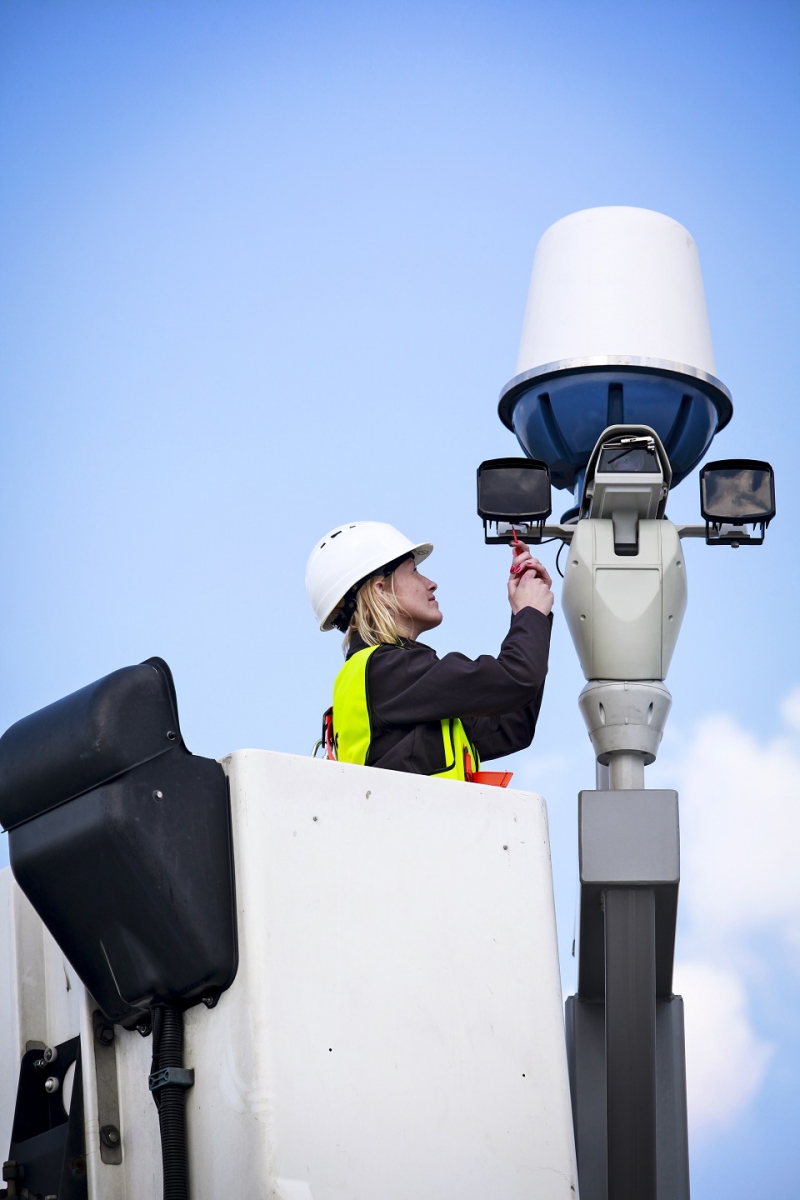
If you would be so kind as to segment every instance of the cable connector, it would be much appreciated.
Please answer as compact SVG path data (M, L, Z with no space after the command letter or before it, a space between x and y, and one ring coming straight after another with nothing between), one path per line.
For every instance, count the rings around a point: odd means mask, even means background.
M155 1092L166 1086L176 1086L186 1090L194 1085L194 1068L165 1067L149 1075L148 1082L150 1091Z

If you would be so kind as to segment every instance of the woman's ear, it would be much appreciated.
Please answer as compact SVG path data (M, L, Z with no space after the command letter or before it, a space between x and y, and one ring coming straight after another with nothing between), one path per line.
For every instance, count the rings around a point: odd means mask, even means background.
M375 590L382 594L386 591L386 582L387 582L385 577L377 577L374 581L373 586Z

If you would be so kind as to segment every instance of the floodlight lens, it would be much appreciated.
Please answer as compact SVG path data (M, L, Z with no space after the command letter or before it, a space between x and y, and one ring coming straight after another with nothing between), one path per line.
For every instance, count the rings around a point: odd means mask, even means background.
M712 473L706 480L706 499L708 508L729 516L743 516L753 512L766 513L770 510L769 484L768 477L765 472L757 471L741 472L729 470Z
M482 464L478 474L478 511L485 519L494 520L519 521L532 519L543 520L551 512L549 471L545 465L527 460L496 460Z

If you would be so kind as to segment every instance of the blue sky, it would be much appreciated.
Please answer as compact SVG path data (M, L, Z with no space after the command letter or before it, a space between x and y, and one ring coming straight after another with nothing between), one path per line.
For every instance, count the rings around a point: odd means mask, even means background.
M431 639L439 651L495 652L506 628L505 551L485 546L474 510L474 469L482 459L516 450L496 415L497 393L513 373L534 247L544 228L568 212L602 203L652 207L683 222L699 243L719 374L734 394L735 417L711 453L769 458L776 467L779 515L762 550L725 551L688 544L690 603L668 682L675 700L662 754L647 782L681 788L685 854L679 958L694 1023L692 1161L695 1200L793 1193L800 1160L793 1117L800 1070L800 892L792 857L800 784L800 664L792 618L799 579L790 516L797 504L798 147L800 9L783 3L292 3L7 0L0 7L0 494L5 562L0 649L0 727L123 664L160 653L174 668L187 744L213 757L247 744L303 754L312 746L340 657L337 637L316 632L303 589L304 564L314 539L341 520L379 518L437 546L430 565L446 620ZM583 681L563 620L557 616L548 690L535 746L514 763L518 783L548 796L565 982L571 986L576 791L593 783L593 760L575 701ZM671 497L672 519L698 519L696 475Z

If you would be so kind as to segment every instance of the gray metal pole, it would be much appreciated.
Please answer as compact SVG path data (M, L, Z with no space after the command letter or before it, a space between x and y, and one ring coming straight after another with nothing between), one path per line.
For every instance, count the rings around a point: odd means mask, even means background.
M657 1179L656 1168L656 976L655 895L652 888L619 888L606 889L604 900L605 922L605 1007L607 1072L608 1200L656 1200Z
M644 755L635 751L615 751L609 757L609 788L613 790L640 790L644 788Z

